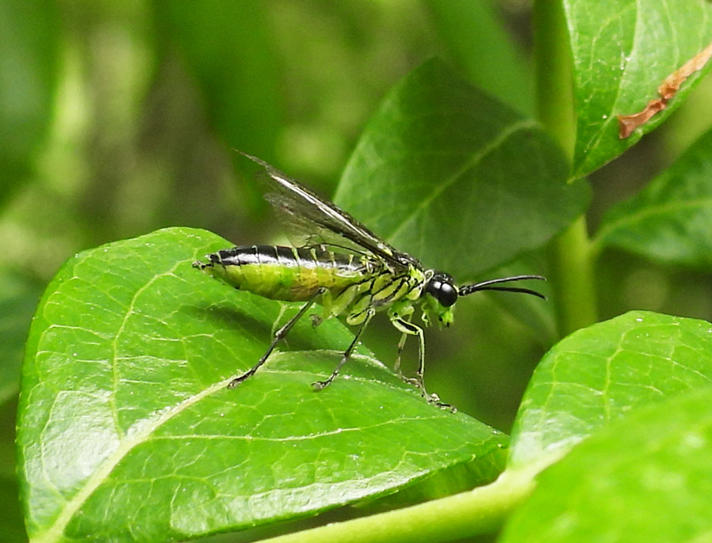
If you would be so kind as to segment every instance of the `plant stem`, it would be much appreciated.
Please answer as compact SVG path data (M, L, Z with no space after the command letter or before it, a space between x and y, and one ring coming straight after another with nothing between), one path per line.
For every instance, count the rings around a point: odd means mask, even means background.
M570 161L573 160L576 130L572 78L572 62L563 4L561 0L535 0L533 15L536 69L537 116L563 149ZM552 244L552 262L555 296L559 333L563 335L591 324L597 320L596 300L592 254L587 229L585 216L581 216L562 234Z
M553 258L555 291L557 315L560 334L565 335L596 322L597 318L596 299L594 279L593 258L590 239L588 237L585 217L581 216L562 234L555 240L553 248Z
M529 495L534 486L534 472L530 470L504 471L497 480L489 485L466 492L409 507L356 519L327 525L266 540L270 543L331 543L337 541L341 543L386 543L445 542L490 532L500 525L503 518Z

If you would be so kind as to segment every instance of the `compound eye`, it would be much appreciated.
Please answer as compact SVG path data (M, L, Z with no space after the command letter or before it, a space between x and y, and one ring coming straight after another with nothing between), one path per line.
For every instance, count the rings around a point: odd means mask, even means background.
M458 295L457 291L451 283L443 282L438 285L438 289L436 295L439 303L445 307L450 307L456 302Z

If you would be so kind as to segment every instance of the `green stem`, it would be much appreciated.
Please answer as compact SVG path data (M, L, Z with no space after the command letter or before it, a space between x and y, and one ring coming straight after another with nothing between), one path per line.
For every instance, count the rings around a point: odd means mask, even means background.
M337 541L341 543L401 543L430 542L435 543L470 537L476 534L489 533L499 526L508 513L528 496L534 487L534 472L530 470L504 471L497 480L489 485L466 492L405 508L315 528L266 540L271 543L329 543Z
M562 234L555 241L553 246L554 284L557 314L560 334L565 335L596 322L597 314L593 262L594 258L591 243L588 237L585 217L581 216Z
M557 141L571 161L573 158L576 130L572 78L572 61L564 11L561 0L535 0L533 15L536 71L537 116ZM552 247L552 261L556 308L560 334L564 335L597 321L596 298L593 267L594 261L587 230L585 217L581 216L561 235L556 239Z

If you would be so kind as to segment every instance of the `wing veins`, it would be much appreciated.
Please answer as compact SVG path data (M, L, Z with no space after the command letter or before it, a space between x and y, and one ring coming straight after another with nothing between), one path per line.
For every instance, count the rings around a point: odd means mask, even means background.
M323 238L325 244L339 246L338 242L333 242L331 234L345 238L355 245L357 249L348 248L357 252L366 251L382 259L397 268L406 267L410 264L420 265L412 256L397 251L348 214L333 204L321 198L265 161L236 149L236 151L264 168L275 191L265 196L268 202L286 219L290 226L302 232L310 242L317 237ZM315 228L322 232L314 232Z

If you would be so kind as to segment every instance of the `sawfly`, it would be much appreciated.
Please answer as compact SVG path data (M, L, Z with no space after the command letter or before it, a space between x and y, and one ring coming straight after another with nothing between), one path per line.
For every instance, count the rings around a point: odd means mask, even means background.
M540 275L519 275L457 286L452 276L444 272L426 268L413 256L397 250L333 203L321 198L305 187L257 157L237 151L265 169L269 191L264 196L286 223L290 232L299 236L302 242L294 246L255 245L234 247L206 255L207 262L197 261L192 265L232 286L273 300L305 302L296 314L275 332L271 344L253 367L233 379L227 387L233 388L251 377L266 361L276 346L317 301L323 308L323 318L342 317L348 325L358 327L355 336L328 378L312 383L315 390L323 389L332 383L350 357L369 323L377 312L385 311L391 323L401 334L394 370L400 374L400 359L407 337L414 336L418 338L419 362L415 377L403 379L417 387L423 396L433 403L443 405L437 395L427 393L423 378L425 351L423 328L412 321L416 309L420 310L422 323L427 326L435 321L447 327L453 322L453 310L458 298L484 290L518 292L545 298L542 294L528 288L501 284L527 280L544 280Z

